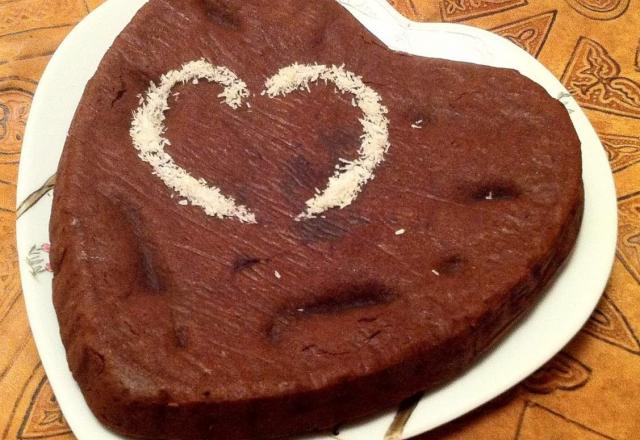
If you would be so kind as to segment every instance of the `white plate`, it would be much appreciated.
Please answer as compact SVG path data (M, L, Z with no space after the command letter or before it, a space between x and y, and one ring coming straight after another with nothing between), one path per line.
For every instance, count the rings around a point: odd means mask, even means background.
M593 311L605 286L614 258L617 223L615 188L606 155L596 134L583 112L556 78L534 58L506 40L486 31L457 24L420 24L411 22L399 14L384 0L340 0L353 15L391 48L417 55L443 58L516 69L538 83L567 106L582 143L585 190L584 219L574 252L552 286L530 314L494 349L465 374L454 381L424 396L415 409L405 428L404 439L434 428L466 413L502 393L528 376L558 352L579 330ZM87 81L92 77L101 59L116 37L146 0L110 0L87 17L70 33L51 60L41 80L33 102L22 149L17 192L17 200L21 203L55 173L70 123ZM17 238L23 289L31 328L45 369L57 399L71 428L80 440L99 440L120 438L105 428L94 418L69 370L52 302L51 275L46 270L46 251L39 245L48 242L48 225L52 200L49 193L22 215L17 222ZM338 434L342 440L363 440L382 439L394 419L394 412L389 412L362 424L344 429Z

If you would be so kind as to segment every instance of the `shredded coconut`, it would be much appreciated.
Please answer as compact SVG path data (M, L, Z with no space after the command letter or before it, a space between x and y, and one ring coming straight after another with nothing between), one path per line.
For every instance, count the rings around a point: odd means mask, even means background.
M410 126L415 129L421 129L422 127L423 121L424 120L420 119L416 121Z
M295 63L293 65L280 69L278 73L266 81L263 93L272 98L286 95L296 90L309 91L311 83L316 83L321 80L333 83L341 93L350 93L354 95L353 103L363 111L363 117L360 121L363 127L362 141L359 151L360 157L353 161L341 160L342 165L339 166L323 192L317 192L314 197L306 201L307 210L296 217L297 220L314 218L328 209L337 207L342 209L354 201L366 183L374 177L374 169L384 160L384 156L390 147L388 126L389 122L386 116L388 109L382 104L380 95L364 83L362 78L340 66L328 66L315 64L302 65Z
M492 200L493 198L493 193L491 190L485 198L487 200Z
M274 271L274 274L277 279L281 279L282 278L281 274L277 271Z
M402 235L406 233L406 230L404 229L400 229L396 231L395 230L395 235L398 236Z
M430 271L436 276L440 276L440 274L437 270L433 269Z
M207 215L221 218L234 217L242 222L255 223L255 215L244 206L236 204L234 199L223 195L218 187L208 185L204 179L196 179L185 170L177 165L171 156L164 150L165 146L170 145L170 141L164 137L165 131L165 113L169 108L168 101L172 88L179 83L185 84L190 83L197 84L200 78L223 85L223 90L218 96L233 109L239 108L243 99L250 95L245 83L226 67L215 66L203 59L184 64L179 70L172 70L161 77L159 85L151 83L144 97L140 97L140 107L134 112L130 134L141 159L151 165L154 173L168 186L193 205L203 208Z

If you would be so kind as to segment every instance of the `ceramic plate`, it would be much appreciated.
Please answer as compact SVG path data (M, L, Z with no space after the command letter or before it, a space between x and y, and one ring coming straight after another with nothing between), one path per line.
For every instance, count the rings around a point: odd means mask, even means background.
M341 0L342 4L365 26L391 48L416 55L442 58L516 69L544 87L550 95L561 100L568 109L582 143L585 191L584 219L575 249L553 284L532 312L500 342L497 347L456 380L427 394L420 400L360 424L342 429L338 436L341 440L364 440L408 438L434 428L466 413L502 393L528 376L558 352L579 330L593 311L605 286L614 258L617 225L615 189L606 155L596 134L585 115L558 80L534 58L508 41L488 32L458 24L417 24L402 17L384 0ZM92 77L103 55L145 0L109 0L87 17L72 31L56 52L42 77L33 102L23 143L17 191L20 217L17 222L17 240L23 289L31 327L46 373L69 425L80 440L102 440L119 438L99 423L92 414L69 370L52 302L51 274L48 264L48 229L55 173L70 123L87 81ZM319 435L317 439L336 438L330 435Z

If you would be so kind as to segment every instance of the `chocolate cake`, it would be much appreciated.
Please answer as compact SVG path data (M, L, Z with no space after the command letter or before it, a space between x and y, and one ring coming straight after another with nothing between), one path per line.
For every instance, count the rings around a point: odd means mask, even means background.
M54 301L69 365L95 415L112 430L131 437L179 439L268 439L327 429L390 408L406 398L456 376L482 354L534 303L572 248L582 219L581 146L563 105L516 71L406 55L387 49L334 0L151 0L119 35L86 88L72 124L59 168L51 225Z

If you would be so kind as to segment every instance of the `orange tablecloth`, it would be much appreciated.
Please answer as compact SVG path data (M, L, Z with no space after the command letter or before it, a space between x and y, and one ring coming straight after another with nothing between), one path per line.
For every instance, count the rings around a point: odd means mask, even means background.
M580 334L552 361L522 384L474 413L426 435L419 439L564 440L640 439L640 222L640 50L640 0L392 0L393 5L414 20L460 22L492 30L508 38L534 55L557 75L583 107L600 135L614 169L619 199L620 231L617 256L611 281L595 313ZM0 0L0 439L73 438L51 392L28 328L19 282L15 244L15 185L22 137L33 93L39 78L53 51L76 23L103 0ZM403 421L400 416L388 439L399 439ZM56 112L55 103L51 103L51 111Z

